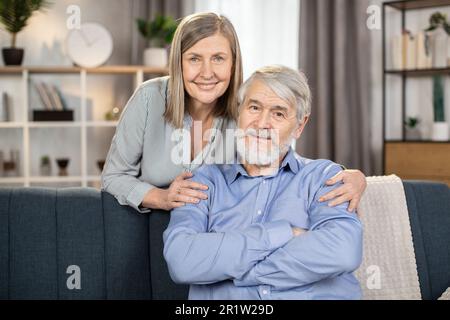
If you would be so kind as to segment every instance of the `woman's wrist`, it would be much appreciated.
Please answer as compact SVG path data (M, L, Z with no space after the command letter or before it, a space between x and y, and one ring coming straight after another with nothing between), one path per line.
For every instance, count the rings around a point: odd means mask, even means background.
M145 195L145 196L141 204L143 207L151 209L161 209L161 204L162 194L165 190L156 187L152 189Z

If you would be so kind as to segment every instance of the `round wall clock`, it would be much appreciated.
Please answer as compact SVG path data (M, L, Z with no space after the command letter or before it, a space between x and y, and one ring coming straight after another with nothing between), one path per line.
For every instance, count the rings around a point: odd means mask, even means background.
M80 29L73 29L68 35L66 39L66 49L69 57L75 64L82 67L91 68L97 67L103 65L111 56L113 48L113 41L110 32L103 26L97 23L85 23L81 25Z

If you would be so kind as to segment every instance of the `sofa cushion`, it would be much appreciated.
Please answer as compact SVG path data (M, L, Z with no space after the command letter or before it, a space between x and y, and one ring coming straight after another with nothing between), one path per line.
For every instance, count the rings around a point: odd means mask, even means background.
M57 245L58 299L106 299L105 280L104 241L104 226L102 205L100 193L94 189L68 188L70 189L57 189L56 204ZM73 286L73 277L79 277L80 288ZM72 268L80 268L78 270Z
M408 207L412 232L417 265L421 289L422 299L437 299L450 285L450 194L450 189L444 184L419 181L404 181L404 185Z
M12 190L9 209L9 245L10 249L9 258L9 299L58 299L57 272L57 241L56 208L56 189L39 189L18 189Z
M11 189L0 188L0 299L9 299L8 287L9 289L9 212Z
M105 235L106 283L107 299L152 299L150 268L149 234L148 236L149 224L148 214L140 214L130 207L120 205L114 197L106 192L102 192L104 218L105 226Z

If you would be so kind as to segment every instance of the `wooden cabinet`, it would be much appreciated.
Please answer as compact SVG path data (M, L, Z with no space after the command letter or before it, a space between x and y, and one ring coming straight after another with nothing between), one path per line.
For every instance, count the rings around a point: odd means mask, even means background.
M403 179L424 180L438 181L443 182L450 186L450 143L446 142L386 142L385 149L385 174L395 174Z

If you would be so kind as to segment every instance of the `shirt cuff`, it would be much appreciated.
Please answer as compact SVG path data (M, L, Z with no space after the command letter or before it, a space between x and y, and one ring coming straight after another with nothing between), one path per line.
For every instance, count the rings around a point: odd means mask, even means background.
M268 235L269 245L269 250L274 250L280 248L293 238L293 232L290 223L285 220L272 221L274 222L265 223L265 227Z
M145 208L140 206L145 196L150 190L154 188L154 186L144 182L140 182L136 184L136 185L128 195L127 198L127 203L136 210L141 213L148 213L152 211L148 208Z

